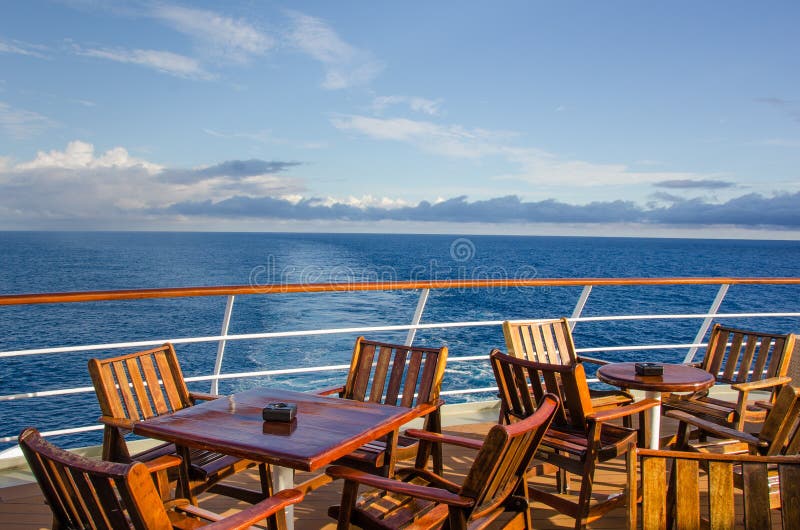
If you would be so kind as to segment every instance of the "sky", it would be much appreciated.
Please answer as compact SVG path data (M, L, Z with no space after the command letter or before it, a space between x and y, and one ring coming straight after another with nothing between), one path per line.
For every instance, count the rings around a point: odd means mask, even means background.
M237 0L210 2L79 0L3 2L0 20L0 230L182 230L451 233L800 239L800 3L736 1L445 1L361 2Z

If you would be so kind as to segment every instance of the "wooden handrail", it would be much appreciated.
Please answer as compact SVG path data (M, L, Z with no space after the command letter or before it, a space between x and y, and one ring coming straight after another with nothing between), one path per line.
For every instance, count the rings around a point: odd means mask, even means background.
M0 306L143 299L240 295L359 291L409 290L420 289L469 289L486 288L584 286L665 285L752 285L777 284L800 285L800 278L764 278L686 277L682 278L561 278L539 279L474 279L362 282L298 283L258 285L214 286L69 292L0 295Z

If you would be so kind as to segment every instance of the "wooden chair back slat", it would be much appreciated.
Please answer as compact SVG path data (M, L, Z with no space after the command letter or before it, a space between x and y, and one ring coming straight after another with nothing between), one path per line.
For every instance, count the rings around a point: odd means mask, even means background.
M682 528L700 530L699 481L686 480L684 477L698 477L699 467L697 461L686 461L684 460L676 462L675 469L676 476L680 478L680 483L682 487L681 493L676 500L676 518L682 522ZM712 510L718 510L727 503L728 499L723 496L717 496L711 499ZM663 481L665 474L658 478Z
M374 344L362 343L362 347L358 356L354 359L356 362L355 367L356 371L353 375L353 380L351 390L350 399L361 401L365 400L368 386L370 381L371 369L376 349Z
M414 403L416 389L418 387L420 371L422 363L422 353L418 351L412 351L406 372L402 395L401 405L405 407L412 407Z
M765 378L782 376L786 375L793 348L793 336L780 335L728 328L716 324L712 330L707 351L702 363L702 367L717 378L717 382L730 384L761 380Z
M522 486L528 469L558 407L558 397L548 393L539 401L536 413L512 425L497 425L493 426L474 460L460 491L461 495L476 499L471 517L475 518L487 511L497 507Z
M678 528L692 529L701 527L701 521L707 521L707 528L732 528L742 523L746 529L771 528L773 517L781 517L782 528L796 528L800 523L800 457L697 453L640 449L638 453L642 461L642 530L665 529L671 521ZM771 510L770 505L769 469L776 467L780 477L782 510ZM736 500L734 469L742 469L743 483L740 502ZM707 504L701 503L702 491L707 492ZM670 469L669 486L665 487L665 477ZM707 473L700 473L703 468L707 469Z
M800 521L800 467L791 465L787 466L779 464L778 467L781 480L779 491L783 504L781 508L784 523L783 526L784 530L797 530L797 525L793 527L786 523Z
M723 462L709 462L708 481L710 495L709 504L709 509L716 528L733 528L735 519L735 503L733 469L730 464ZM692 495L692 503L697 511L697 518L700 514L698 467L698 461L691 461L694 465L691 475L678 476L678 484L685 488L691 483L694 487L691 493L681 488L678 500L685 499ZM678 462L683 464L685 470L689 461L679 460ZM692 514L687 514L688 518Z
M203 525L199 519L174 511L170 515L146 465L139 462L124 464L90 459L59 448L49 443L32 427L22 432L19 437L19 444L53 514L53 528L64 529L119 530L125 529L146 530L164 530L174 528L196 528ZM275 495L282 497L283 503L272 503L259 513L268 518L285 506L299 501L303 497L299 491L286 490ZM215 520L221 519L210 512L192 507L199 516ZM170 504L170 509L187 504L178 499Z
M180 383L176 382L171 376L171 366L166 357L166 352L156 352L155 359L161 379L162 383L161 387L166 395L168 399L169 406L172 411L179 410L191 404L184 401L184 396L178 390L178 386L185 386L181 377Z
M394 360L392 364L392 372L386 394L386 404L396 404L401 392L406 361L409 354L409 350L397 350L394 356Z
M141 417L137 401L134 397L130 385L130 380L125 369L124 362L111 364L112 376L116 383L123 405L128 412L128 417L133 420L139 420Z
M509 355L539 363L568 365L577 363L578 359L567 320L566 318L556 320L536 322L537 323L505 321L503 327L506 344Z
M428 403L438 399L447 355L447 348L427 348L376 342L359 337L356 341L347 382L344 386L341 398L412 407L419 403Z
M89 528L101 530L114 530L124 528L171 528L171 524L149 472L143 464L137 463L130 465L91 460L68 452L54 446L42 438L35 429L26 429L20 436L19 441L23 452L53 512L55 521L63 528ZM135 487L129 480L130 475L135 477Z
M389 368L389 364L391 359L391 349L386 347L380 347L379 350L378 358L372 380L372 386L369 401L374 402L381 402L384 388Z
M153 416L154 414L148 395L147 388L144 383L144 379L140 369L138 359L134 358L130 358L125 362L129 378L133 386L133 391L137 396L137 400L141 408L143 417L148 418Z
M107 359L92 359L89 363L89 371L96 390L102 413L106 416L129 419L136 421L179 410L192 405L190 397L177 361L177 357L171 344L166 344L158 348Z
M748 372L747 367L739 365L741 360L740 355L744 335L737 333L733 333L732 342L725 357L724 361L723 375L721 376L721 380L728 381L736 381L735 377L737 373L745 375L745 379Z
M743 496L744 506L745 525L749 528L769 528L771 524L770 509L770 495L768 479L767 464L758 462L752 463L747 462L742 464L742 473L743 491L747 493ZM768 509L762 509L765 505Z
M141 371L147 388L146 395L149 399L145 400L152 403L151 413L155 416L168 413L170 409L167 399L161 387L159 374L156 365L154 356L147 354L137 357L141 367Z
M706 357L704 357L702 367L711 374L717 375L723 362L726 352L729 332L717 324L712 331L707 349Z

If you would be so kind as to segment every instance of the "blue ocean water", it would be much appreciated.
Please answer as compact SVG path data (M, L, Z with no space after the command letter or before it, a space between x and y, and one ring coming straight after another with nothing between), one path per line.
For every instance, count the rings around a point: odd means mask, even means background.
M760 276L800 277L800 241L770 241L490 236L245 233L39 232L0 232L0 290L3 294L139 288L342 281L485 278ZM219 334L226 297L0 307L0 351L55 346L177 338ZM412 291L237 296L230 334L310 329L405 324L410 322L420 293ZM446 291L431 293L422 322L475 321L570 316L581 290L577 287ZM348 362L354 335L327 335L262 341L230 341L227 346L223 372L236 372ZM679 287L595 287L583 315L601 314L700 313L708 309L717 291L717 286L687 286ZM91 385L85 365L89 357L118 354L118 351L39 355L0 359L0 395ZM0 403L0 436L11 436L30 424L43 430L94 423L99 413L93 393ZM578 347L692 342L700 323L696 321L638 321L608 324L580 323L574 333ZM720 312L797 311L800 288L781 286L732 286ZM419 331L414 342L427 345L447 344L453 357L484 354L504 344L500 327ZM223 381L222 393L262 383L307 391L341 382L339 374L312 375ZM449 363L444 389L487 386L493 384L488 363ZM217 344L181 345L177 349L186 376L210 373ZM728 323L765 327L777 332L800 331L798 318ZM58 438L65 445L99 444L99 433ZM648 360L680 361L685 351L648 351ZM402 342L406 332L370 334L370 338ZM620 361L632 354L598 355ZM198 390L208 390L208 383L193 385Z

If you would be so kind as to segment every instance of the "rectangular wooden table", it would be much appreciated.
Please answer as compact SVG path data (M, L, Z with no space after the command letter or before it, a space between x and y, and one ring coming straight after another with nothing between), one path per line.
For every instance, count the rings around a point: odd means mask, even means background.
M203 403L173 413L138 422L134 426L134 434L175 443L181 447L205 449L273 465L276 491L293 486L294 470L315 471L348 454L362 445L389 434L396 440L397 432L401 426L419 416L419 410L409 408L348 400L271 388L257 388ZM291 424L262 421L262 407L274 402L288 402L297 404L297 417ZM287 510L287 527L292 527L292 513ZM184 462L184 473L188 472Z

